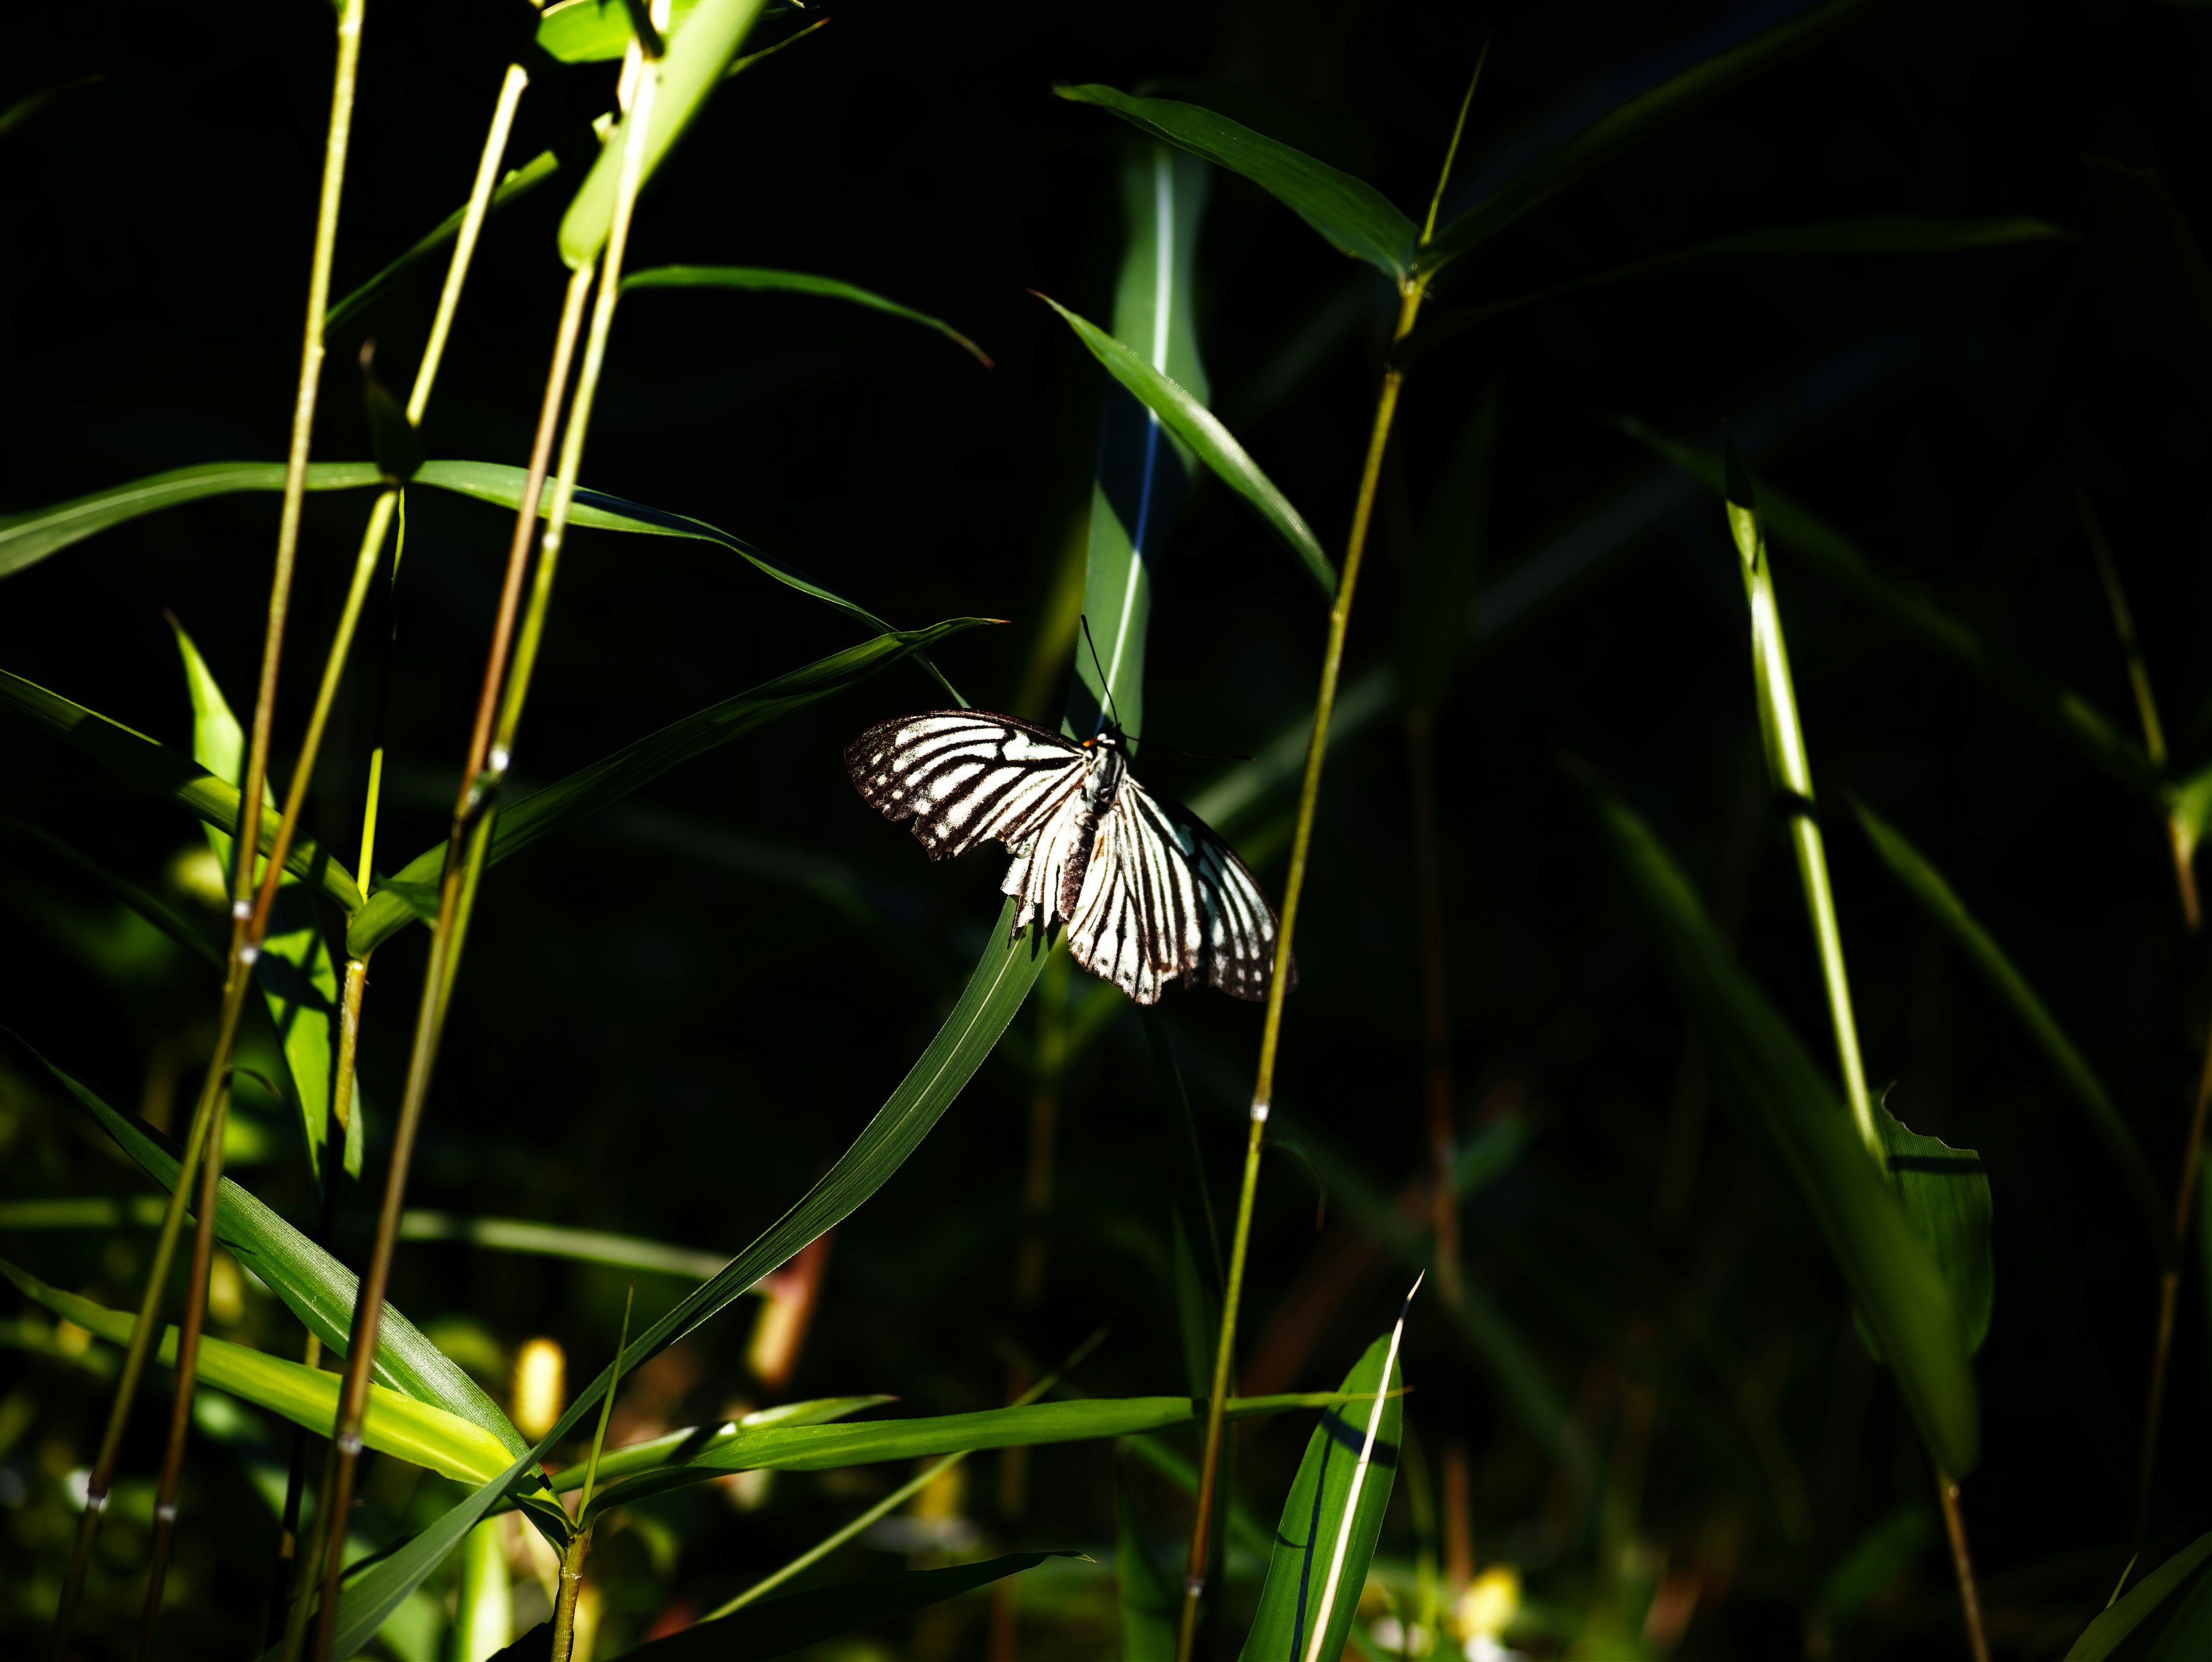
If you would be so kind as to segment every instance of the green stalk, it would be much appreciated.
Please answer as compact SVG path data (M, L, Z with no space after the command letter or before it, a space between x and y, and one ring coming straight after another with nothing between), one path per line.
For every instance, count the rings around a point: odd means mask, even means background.
M1752 655L1760 728L1772 789L1787 819L1827 995L1838 1061L1854 1123L1871 1160L1887 1182L1889 1157L1866 1085L1807 750L1777 604L1770 560L1751 483L1730 439L1725 461L1726 512L1740 560L1752 621ZM1938 1466L1936 1479L1973 1662L1988 1662L1989 1651L1956 1480Z
M622 1358L626 1347L635 1292L635 1283L631 1283L614 1361L614 1373L604 1394L575 1514L577 1525L563 1551L560 1565L558 1591L553 1615L550 1662L569 1662L574 1652L575 1613L582 1582L583 1567L589 1552L593 1531L590 1509L599 1465L619 1379Z
M263 658L241 794L232 887L233 929L224 999L216 1045L198 1102L144 1295L126 1353L57 1614L54 1647L57 1658L65 1653L131 1404L158 1323L157 1318L188 1192L199 1158L205 1153L219 1179L220 1146L210 1138L254 956L246 934L276 689L324 349L323 331L348 149L365 0L344 0L337 19L331 100L301 357ZM180 1366L177 1388L189 1400L191 1375ZM158 1568L149 1597L158 1610ZM201 1220L201 1233L211 1227L212 1207Z
M416 1133L575 487L594 394L618 292L621 263L641 179L658 68L641 62L625 120L626 139L604 261L605 277L562 448L560 471L541 547L536 584L489 751L481 749L487 716L505 666L509 598L520 587L515 546L526 551L562 389L594 263L587 262L573 275L550 380L540 440L519 511L504 600L482 698L471 767L465 773L374 1245L352 1318L347 1368L333 1439L329 1516L343 1519L350 1503L369 1373ZM331 1529L324 1561L315 1656L328 1662L343 1567L343 1530Z
M1270 1111L1293 936L1310 852L1322 770L1340 678L1344 645L1378 488L1381 470L1403 379L1403 370L1393 361L1384 370L1353 514L1346 557L1331 612L1315 717L1300 794L1249 1119L1249 1129L1206 1420L1206 1437L1179 1628L1176 1662L1191 1662L1220 1465L1223 1426L1264 1131ZM1401 313L1390 345L1393 353L1412 332L1426 288L1426 277L1416 277L1402 285Z
M969 1451L951 1453L931 1464L908 1482L805 1552L699 1619L703 1622L720 1619L752 1603L817 1562L926 1488L936 1477L966 1459ZM1024 1407L1039 1400L1055 1387L1105 1336L1103 1330L1085 1340L1057 1368L1018 1397L1011 1406Z

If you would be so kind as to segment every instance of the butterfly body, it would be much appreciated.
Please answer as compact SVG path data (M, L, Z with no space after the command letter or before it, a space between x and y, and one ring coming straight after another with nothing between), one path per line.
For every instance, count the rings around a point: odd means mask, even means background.
M1124 735L1112 725L1082 742L1010 717L975 710L936 710L877 724L847 747L844 762L860 794L894 822L907 821L933 859L953 857L988 839L1003 842L1014 854L1000 889L1018 900L1017 932L1035 918L1066 924L1071 953L1083 966L1118 984L1138 1003L1153 1003L1176 977L1251 1000L1265 999L1273 965L1276 916L1254 876L1222 839L1187 809L1149 793L1130 773Z

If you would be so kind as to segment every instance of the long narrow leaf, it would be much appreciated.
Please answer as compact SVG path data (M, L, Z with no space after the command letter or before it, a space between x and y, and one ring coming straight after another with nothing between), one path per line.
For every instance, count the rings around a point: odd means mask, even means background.
M1059 97L1102 107L1155 137L1249 178L1290 208L1340 252L1372 265L1395 280L1403 279L1412 271L1419 233L1409 218L1371 185L1202 107L1173 100L1132 97L1103 84L1055 86Z
M281 491L284 486L285 465L274 462L225 462L185 467L152 475L48 507L0 517L0 577L9 576L88 536L143 514L198 500L242 491ZM310 463L305 488L318 491L362 488L379 483L380 473L373 462Z
M0 670L0 702L47 727L73 746L148 791L173 801L218 830L235 831L240 793L236 786L214 776L187 758L137 732L12 673ZM306 837L295 837L285 868L349 911L362 904L351 874ZM265 812L261 819L260 846L264 853L272 846L282 820Z
M2137 1584L2092 1622L2065 1654L2063 1662L2101 1662L2160 1607L2212 1555L2212 1531L2196 1538L2141 1580ZM2212 1586L2212 1580L2200 1580L2199 1586ZM2171 1662L2182 1662L2179 1655Z
M465 1482L479 1483L503 1469L511 1455L502 1442L470 1420L374 1383L363 1435L368 1446ZM336 1419L339 1376L204 1334L199 1342L198 1372L200 1380L283 1416L308 1429L328 1434ZM49 1286L4 1260L0 1260L0 1272L27 1296L88 1330L118 1345L128 1343L136 1318ZM162 1331L157 1357L163 1366L174 1367L178 1330L170 1326Z
M489 855L494 864L511 857L542 837L621 800L672 768L809 704L848 689L902 659L960 631L992 620L961 618L913 631L894 631L830 655L672 724L501 811ZM435 905L428 892L443 866L443 843L419 855L375 891L349 927L349 953L363 957Z
M1836 1092L1757 987L1736 967L1688 882L1644 821L1593 776L1583 776L1593 809L1678 992L1694 1012L1741 1103L1764 1131L1805 1203L1885 1358L1933 1459L1954 1480L1972 1471L1979 1454L1978 1403L1959 1317L1937 1264L1859 1144Z
M772 268L675 265L639 271L624 277L622 286L624 293L641 289L720 289L761 292L786 292L840 300L918 324L939 333L967 351L986 368L994 368L993 360L975 342L942 320L850 283L805 272Z
M0 831L27 840L95 883L164 933L219 975L224 968L223 959L204 933L150 892L125 878L63 838L13 814L0 813Z
M1626 153L1769 69L1833 37L1868 15L1882 0L1826 0L1758 35L1702 58L1590 120L1447 222L1421 252L1421 265L1431 269L1482 245L1542 203L1580 183Z
M1334 595L1337 576L1310 527L1227 429L1200 401L1120 341L1047 296L1041 296L1066 321L1100 363L1251 507L1301 562L1327 599Z
M2001 946L1973 915L1940 870L1900 832L1856 799L1851 805L1861 825L1886 867L1973 965L2049 1062L2112 1160L2136 1204L2156 1251L2166 1251L2168 1227L2160 1191L2148 1160L2111 1094L2066 1030Z

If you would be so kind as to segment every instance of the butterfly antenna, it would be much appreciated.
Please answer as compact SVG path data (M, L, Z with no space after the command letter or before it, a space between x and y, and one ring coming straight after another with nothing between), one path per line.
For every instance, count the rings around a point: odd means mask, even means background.
M1092 656L1107 708L1116 728L1120 726L1118 709L1115 707L1109 679L1104 671L1088 624L1087 614L1081 614L1079 619L1085 642Z

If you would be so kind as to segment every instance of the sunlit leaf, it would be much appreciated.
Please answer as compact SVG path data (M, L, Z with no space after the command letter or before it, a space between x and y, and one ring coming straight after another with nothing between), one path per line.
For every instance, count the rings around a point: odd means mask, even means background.
M1311 1627L1351 1497L1352 1476L1365 1441L1370 1416L1365 1404L1325 1410L1309 1443L1281 1512L1261 1599L1240 1654L1244 1662L1302 1662L1311 1654ZM1384 1404L1370 1465L1359 1491L1349 1549L1319 1653L1319 1662L1335 1662L1345 1647L1388 1506L1402 1442L1401 1399L1393 1395ZM1341 1391L1358 1395L1397 1389L1401 1380L1395 1365L1387 1384L1382 1378L1389 1339L1377 1339L1342 1380Z
M939 319L848 282L799 271L748 266L707 266L676 265L647 269L627 275L622 283L624 292L641 289L717 289L801 294L843 301L918 324L939 333L969 353L988 368L994 362L975 342Z
M1972 1470L1979 1455L1978 1404L1961 1324L1940 1269L1859 1142L1836 1091L1712 928L1692 886L1645 824L1593 776L1583 776L1593 809L1677 991L1695 1014L1739 1105L1763 1131L1804 1203L1892 1371L1925 1445L1941 1470L1956 1479Z
M622 58L631 40L630 14L623 0L562 0L545 8L536 29L536 44L552 58L568 64L613 61ZM699 0L672 0L663 33L672 38L684 27Z
M1945 1280L1970 1355L1978 1353L1986 1338L1993 1312L1995 1288L1990 1229L1993 1198L1985 1166L1976 1150L1953 1148L1936 1137L1914 1133L1878 1103L1875 1120L1884 1139L1890 1185L1917 1233L1929 1249Z
M242 491L282 491L286 468L283 463L234 462L210 464L170 470L41 508L0 517L0 578L12 575L90 535L149 513L201 499ZM353 489L378 484L380 476L374 462L309 464L306 488L312 491Z
M50 728L78 750L145 789L173 802L222 831L235 831L240 794L237 787L207 772L192 760L125 726L5 671L0 671L0 702ZM307 837L296 837L285 868L349 911L362 904L351 874ZM275 813L263 813L258 842L264 853L272 846L282 820Z
M1335 594L1336 574L1308 525L1222 423L1196 398L1122 343L1047 296L1041 296L1066 321L1100 363L1159 418L1162 423L1249 504L1298 558L1328 599Z
M2065 1087L2131 1192L2156 1251L2165 1252L2169 1227L2157 1181L2136 1136L2102 1081L2063 1026L2004 950L1970 910L1941 871L1897 829L1856 800L1851 803L1858 820L1883 863L1958 947L2017 1020Z
M2012 663L1973 626L1954 615L1932 593L1910 575L1881 569L1850 537L1762 478L1754 479L1763 521L1770 541L1901 630L1964 667L2033 715L2123 785L2163 810L2163 786L2140 743L2079 693L2045 673ZM1632 435L1706 482L1717 493L1722 487L1720 460L1628 419L1620 423Z
M641 189L714 91L761 10L763 0L697 0L682 29L671 34L659 69L659 83L645 131ZM561 256L573 270L595 259L608 236L626 143L623 125L617 124L563 217L558 234Z
M1831 39L1874 10L1881 0L1826 0L1753 37L1706 56L1576 126L1561 140L1544 133L1539 155L1510 177L1492 186L1479 174L1473 187L1486 191L1472 206L1455 211L1421 252L1420 265L1431 270L1489 240L1537 206L1571 188L1662 131L1787 59ZM1734 31L1734 18L1718 27ZM1746 18L1765 15L1745 11Z
M921 630L892 632L829 656L672 724L501 811L489 858L494 864L511 857L540 838L617 801L671 769L821 699L844 691L906 657L987 619L949 619ZM443 842L409 861L390 882L380 884L349 927L348 953L364 958L393 934L436 911L433 890L446 857Z
M369 1446L463 1482L478 1483L505 1468L511 1453L498 1439L465 1418L374 1383L362 1435ZM203 1334L197 1373L201 1383L234 1394L309 1429L328 1434L336 1417L340 1376ZM114 1311L47 1285L2 1259L0 1271L24 1294L72 1322L118 1345L127 1344L136 1319L132 1312ZM161 1334L157 1357L163 1366L174 1367L178 1330L169 1326Z
M1403 279L1412 269L1419 234L1412 221L1370 184L1201 107L1173 100L1132 97L1108 86L1087 84L1055 86L1059 97L1103 107L1153 137L1249 178L1291 209L1339 251L1371 264L1393 279Z
M322 1180L324 1148L331 1117L337 1063L339 989L337 975L311 897L296 879L287 876L280 884L255 971L283 1056L294 1105L301 1117L303 1144L311 1170ZM182 656L193 714L193 758L216 776L235 785L245 767L244 733L214 675L181 623L172 615L170 624ZM343 1130L343 1167L352 1177L360 1175L365 1144L365 1120L357 1095ZM217 861L228 871L232 856L232 838L210 826L204 831ZM276 805L264 782L264 812L273 813Z
M2066 1653L2063 1662L2102 1662L2151 1616L2160 1613L2165 1604L2212 1555L2212 1531L2199 1537L2138 1580L2134 1586L2091 1622ZM2212 1574L2197 1577L2194 1590L2183 1605L2166 1616L2168 1622L2188 1629L2212 1616ZM2169 1655L2162 1649L2169 1629L2160 1633L2157 1648L2148 1653L2160 1662L2184 1662L2188 1656L2203 1654L2201 1645L2194 1651L2176 1649ZM2181 1622L2185 1614L2192 1618L2186 1625Z

